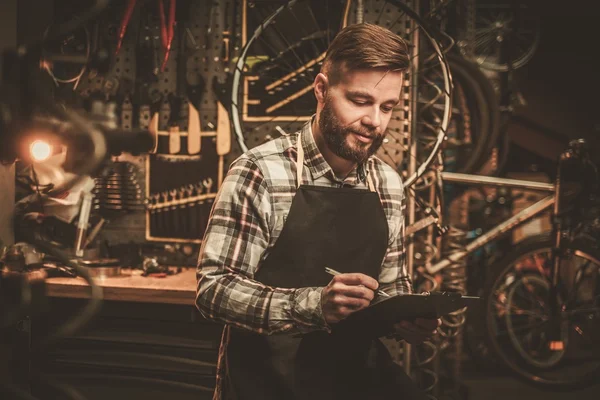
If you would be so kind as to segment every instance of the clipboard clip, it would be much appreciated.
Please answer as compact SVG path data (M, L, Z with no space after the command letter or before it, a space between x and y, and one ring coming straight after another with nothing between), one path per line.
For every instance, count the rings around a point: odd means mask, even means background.
M426 291L420 293L425 296L444 296L452 298L461 298L462 294L458 292L452 292L442 291L444 292L436 291L432 292Z

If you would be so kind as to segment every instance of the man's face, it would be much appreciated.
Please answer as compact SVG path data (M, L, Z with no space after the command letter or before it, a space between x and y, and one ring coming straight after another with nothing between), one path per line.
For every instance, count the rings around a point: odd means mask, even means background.
M402 74L398 72L388 72L377 70L357 70L355 71L346 71L339 83L329 87L319 117L318 124L328 147L335 155L352 162L361 163L377 151L383 142L393 107L398 103L402 85Z

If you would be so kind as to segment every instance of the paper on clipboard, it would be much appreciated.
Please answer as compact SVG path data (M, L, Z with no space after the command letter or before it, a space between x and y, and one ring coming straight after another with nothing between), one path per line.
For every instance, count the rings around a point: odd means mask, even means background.
M380 337L392 333L394 323L417 318L426 318L435 319L462 308L476 305L482 298L471 296L463 296L457 293L438 292L426 293L420 294L404 294L391 297L380 301L364 309L354 313L334 326L333 331L340 333L348 333Z

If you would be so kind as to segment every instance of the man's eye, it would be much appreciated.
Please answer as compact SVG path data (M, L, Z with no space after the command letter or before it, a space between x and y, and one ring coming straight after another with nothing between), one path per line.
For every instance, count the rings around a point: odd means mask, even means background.
M387 113L392 112L393 108L394 107L383 107L381 108L384 113Z
M353 103L359 105L365 105L366 103L365 101L357 100L352 100Z

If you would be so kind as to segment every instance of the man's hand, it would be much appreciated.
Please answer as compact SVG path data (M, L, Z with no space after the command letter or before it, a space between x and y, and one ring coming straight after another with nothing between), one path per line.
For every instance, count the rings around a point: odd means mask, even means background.
M405 320L395 324L394 323L395 337L406 340L409 344L419 344L432 338L436 331L437 327L439 327L441 323L441 319L430 319L418 318L413 321Z
M334 276L330 282L324 289L322 293L321 302L322 309L325 320L330 325L338 322L347 317L352 313L369 306L379 285L376 280L364 274L358 273L345 273Z

